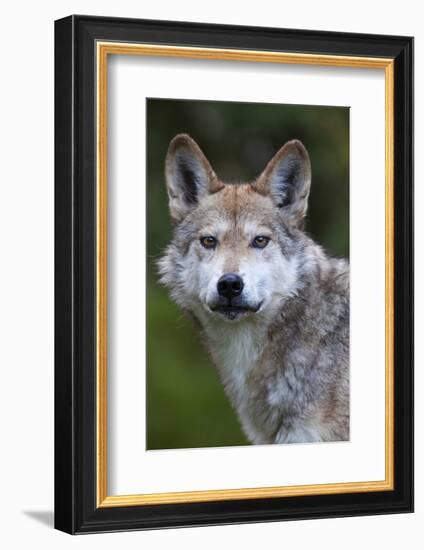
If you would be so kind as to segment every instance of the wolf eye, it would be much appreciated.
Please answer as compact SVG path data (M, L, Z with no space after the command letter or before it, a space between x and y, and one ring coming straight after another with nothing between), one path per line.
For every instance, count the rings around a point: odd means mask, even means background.
M252 245L254 248L258 248L262 249L266 247L270 240L270 238L265 236L257 236L253 239L252 243Z
M217 244L217 240L215 237L211 236L205 236L200 238L200 242L203 247L207 249L213 249L215 248Z

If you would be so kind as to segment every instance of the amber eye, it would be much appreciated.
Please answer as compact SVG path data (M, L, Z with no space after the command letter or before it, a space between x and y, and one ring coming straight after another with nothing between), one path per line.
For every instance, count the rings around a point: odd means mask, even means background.
M258 248L262 249L266 247L270 240L270 238L265 236L256 236L253 240L252 245L254 248Z
M217 240L215 237L211 236L205 236L200 238L200 242L203 247L207 249L213 249L215 248L217 244Z

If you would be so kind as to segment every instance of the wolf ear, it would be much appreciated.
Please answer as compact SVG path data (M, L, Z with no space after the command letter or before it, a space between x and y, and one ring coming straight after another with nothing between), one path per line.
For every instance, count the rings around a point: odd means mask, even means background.
M207 194L215 192L223 187L200 148L192 138L186 134L179 134L172 139L169 146L165 164L165 171L171 217L176 222L181 221L198 203Z
M301 142L297 140L293 140L286 143L275 155L269 162L264 171L255 182L255 189L260 193L264 195L270 195L277 206L282 209L294 225L301 225L306 212L311 180L311 166L309 156L307 150Z

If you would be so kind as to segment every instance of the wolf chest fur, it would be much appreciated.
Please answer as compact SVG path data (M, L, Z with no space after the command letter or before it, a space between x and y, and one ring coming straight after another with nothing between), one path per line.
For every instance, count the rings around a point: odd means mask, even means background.
M220 180L196 143L188 135L180 134L171 141L165 165L170 212L174 230L172 240L159 262L161 280L169 289L172 297L186 313L196 320L216 367L225 390L238 416L246 436L254 444L340 441L349 439L349 270L346 260L332 258L303 230L311 181L311 168L309 156L303 144L296 140L286 143L271 160L257 179L248 183L225 183Z

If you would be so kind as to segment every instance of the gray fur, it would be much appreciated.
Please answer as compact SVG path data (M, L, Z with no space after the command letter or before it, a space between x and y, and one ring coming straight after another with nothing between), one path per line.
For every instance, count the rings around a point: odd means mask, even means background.
M349 440L349 270L346 260L332 259L302 230L310 184L310 160L305 148L299 141L288 142L275 156L258 179L250 184L224 184L219 180L195 142L185 135L178 135L171 143L166 163L171 212L175 223L173 239L159 263L162 283L169 287L172 298L191 316L197 320L228 396L250 441L255 444ZM216 311L214 307L221 299L215 291L217 278L229 271L241 274L245 283L243 294L237 300L245 309L231 315ZM199 180L201 188L189 205L183 174L174 160L183 154L194 170L199 167L199 174L190 174L190 185ZM252 247L252 237L265 233L271 240L262 251ZM198 241L206 234L216 237L218 244L215 250L205 250Z

